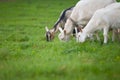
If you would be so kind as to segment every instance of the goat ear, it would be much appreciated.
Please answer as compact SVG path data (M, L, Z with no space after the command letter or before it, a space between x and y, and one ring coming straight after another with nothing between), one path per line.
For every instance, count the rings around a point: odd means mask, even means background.
M63 32L62 28L60 27L58 28L61 33Z
M81 32L82 32L82 27L78 27L78 31Z
M47 26L45 28L46 32L50 31L49 30Z
M66 30L64 30L64 34L66 35Z

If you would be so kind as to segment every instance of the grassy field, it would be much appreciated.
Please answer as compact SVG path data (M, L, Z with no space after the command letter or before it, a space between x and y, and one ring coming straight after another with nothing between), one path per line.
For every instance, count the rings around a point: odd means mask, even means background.
M73 39L66 43L58 41L57 34L55 39L54 40L50 42L46 42L45 35L45 28L46 24L49 28L53 28L52 27L56 21L60 13L63 9L67 8L76 4L78 0L0 0L0 80L120 80L120 42L116 40L115 42L112 42L110 38L108 44L101 44L101 42L88 40L84 43L83 44L75 42L75 41L74 37ZM101 35L102 40L101 41L103 40L103 36Z

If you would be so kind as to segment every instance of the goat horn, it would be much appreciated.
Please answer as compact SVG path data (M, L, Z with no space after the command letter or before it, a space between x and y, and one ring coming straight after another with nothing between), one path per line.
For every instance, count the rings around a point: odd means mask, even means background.
M58 28L61 33L63 32L62 28L60 27Z
M48 27L46 25L45 30L48 32L49 31Z

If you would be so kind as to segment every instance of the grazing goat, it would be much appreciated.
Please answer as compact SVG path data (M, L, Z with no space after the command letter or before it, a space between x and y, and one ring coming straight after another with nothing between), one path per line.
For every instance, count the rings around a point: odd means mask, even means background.
M61 32L58 36L59 39L63 41L68 41L72 32L72 31L74 28L75 27L82 27L86 26L88 22L91 18L96 10L106 7L106 6L115 2L117 1L115 0L82 0L78 2L74 8L71 14L69 20L68 18L65 24L64 30L63 30L59 28L60 32Z
M46 31L46 40L49 41L53 40L54 38L55 33L58 31L58 27L62 27L60 28L64 29L64 25L66 21L69 17L70 16L72 11L74 7L71 7L61 12L61 14L59 18L55 24L52 29L49 30L48 27L45 27Z
M100 29L103 29L104 43L107 43L108 39L108 32L110 28L114 29L112 30L117 30L115 29L120 30L117 28L120 28L120 3L114 3L112 4L107 6L107 7L100 9L96 11L91 19L84 29L83 28L81 33L80 31L77 35L79 37L76 39L80 42L84 42L88 34L94 33L96 31ZM114 35L112 39L113 41L114 39ZM114 31L112 32L115 33Z

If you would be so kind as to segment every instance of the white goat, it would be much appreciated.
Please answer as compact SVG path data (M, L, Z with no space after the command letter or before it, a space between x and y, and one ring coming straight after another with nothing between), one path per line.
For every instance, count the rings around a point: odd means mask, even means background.
M100 9L96 11L91 19L84 29L83 28L82 32L80 32L76 35L80 37L78 37L79 42L84 42L87 36L87 34L90 34L100 29L103 29L104 33L103 32L104 38L104 43L107 43L108 39L108 34L109 28L112 28L113 30L117 28L120 28L120 3L114 3L104 8Z
M96 10L106 7L106 6L115 2L117 1L115 0L82 0L78 2L74 8L71 14L69 19L67 19L67 22L65 24L64 30L63 30L59 28L61 32L58 36L59 39L64 41L68 41L73 29L75 26L78 27L82 27L83 26L84 27L88 22L91 18Z

